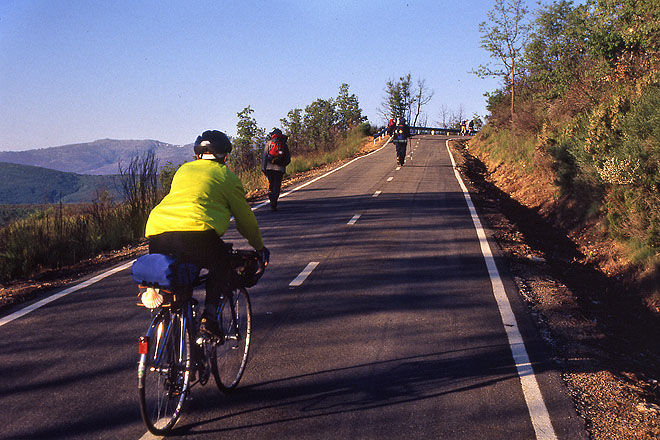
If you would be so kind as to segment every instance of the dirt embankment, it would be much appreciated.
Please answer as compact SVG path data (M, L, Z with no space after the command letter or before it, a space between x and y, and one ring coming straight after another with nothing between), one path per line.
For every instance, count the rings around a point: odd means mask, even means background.
M475 157L466 145L455 143L453 147L462 174L483 219L494 232L521 293L528 304L555 359L579 413L585 420L586 426L593 439L660 439L660 323L658 317L625 282L625 269L596 224L574 225L572 229L565 228L566 222L557 221L570 212L571 202L556 199L550 176L518 173L501 164L488 164L488 159Z

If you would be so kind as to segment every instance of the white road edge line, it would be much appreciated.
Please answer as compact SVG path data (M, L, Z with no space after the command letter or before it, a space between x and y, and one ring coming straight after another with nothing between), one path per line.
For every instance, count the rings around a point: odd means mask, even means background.
M306 266L303 270L294 280L290 282L289 287L297 287L303 284L303 283L312 272L320 263L312 261Z
M93 284L113 274L121 271L127 268L132 264L134 260L125 263L76 285L63 290L15 312L0 319L0 327L31 312L40 308L47 304L76 291L80 290Z
M148 431L138 440L153 440L162 439L166 437L161 436L157 436L153 434L152 434Z
M285 197L295 192L300 190L309 185L319 180L328 176L358 160L365 158L380 151L388 145L389 141L381 147L367 154L358 157L332 170L303 184L284 193L279 196L280 199ZM265 201L261 203L252 207L253 212L254 211L269 204L269 201Z
M546 407L527 352L524 345L524 341L520 332L498 270L484 230L467 188L462 180L449 146L449 140L446 140L446 147L450 157L456 178L462 190L470 212L472 220L480 242L481 251L485 261L491 281L494 296L496 300L522 387L523 392L533 426L538 440L556 440L557 436L552 425L548 411Z
M71 293L86 287L104 278L122 270L130 266L134 260L130 261L75 286L71 287L6 316L0 319L0 327L33 311L47 304ZM356 158L339 167L332 170L281 195L280 198L299 190L333 173L354 162L377 152L386 147L389 142L388 140L382 147L367 154ZM259 204L250 208L254 211L271 203L267 201ZM231 221L234 221L232 216Z
M348 221L347 225L354 225L357 221L360 218L361 214L356 214Z

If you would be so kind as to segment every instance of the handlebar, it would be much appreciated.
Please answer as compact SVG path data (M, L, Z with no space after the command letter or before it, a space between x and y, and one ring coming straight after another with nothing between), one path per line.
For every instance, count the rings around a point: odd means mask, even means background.
M256 251L258 258L258 267L256 273L255 271L255 275L258 279L262 276L265 270L269 263L270 256L270 252L265 246L262 250Z

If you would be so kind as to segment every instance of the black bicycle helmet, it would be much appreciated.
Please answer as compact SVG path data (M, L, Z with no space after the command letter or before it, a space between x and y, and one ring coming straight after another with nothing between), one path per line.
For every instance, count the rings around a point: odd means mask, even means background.
M202 133L202 135L198 136L194 144L194 152L197 157L204 153L209 153L215 156L225 156L232 151L232 144L228 137L222 132L215 130L210 130Z

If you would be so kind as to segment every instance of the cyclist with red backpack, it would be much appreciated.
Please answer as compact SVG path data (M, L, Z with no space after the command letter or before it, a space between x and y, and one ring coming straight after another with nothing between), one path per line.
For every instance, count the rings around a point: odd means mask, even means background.
M277 204L281 189L282 180L287 166L291 161L289 149L287 143L287 136L282 134L282 130L274 129L270 134L271 138L264 149L262 160L262 170L268 179L269 183L269 194L270 206L273 211L277 211Z

